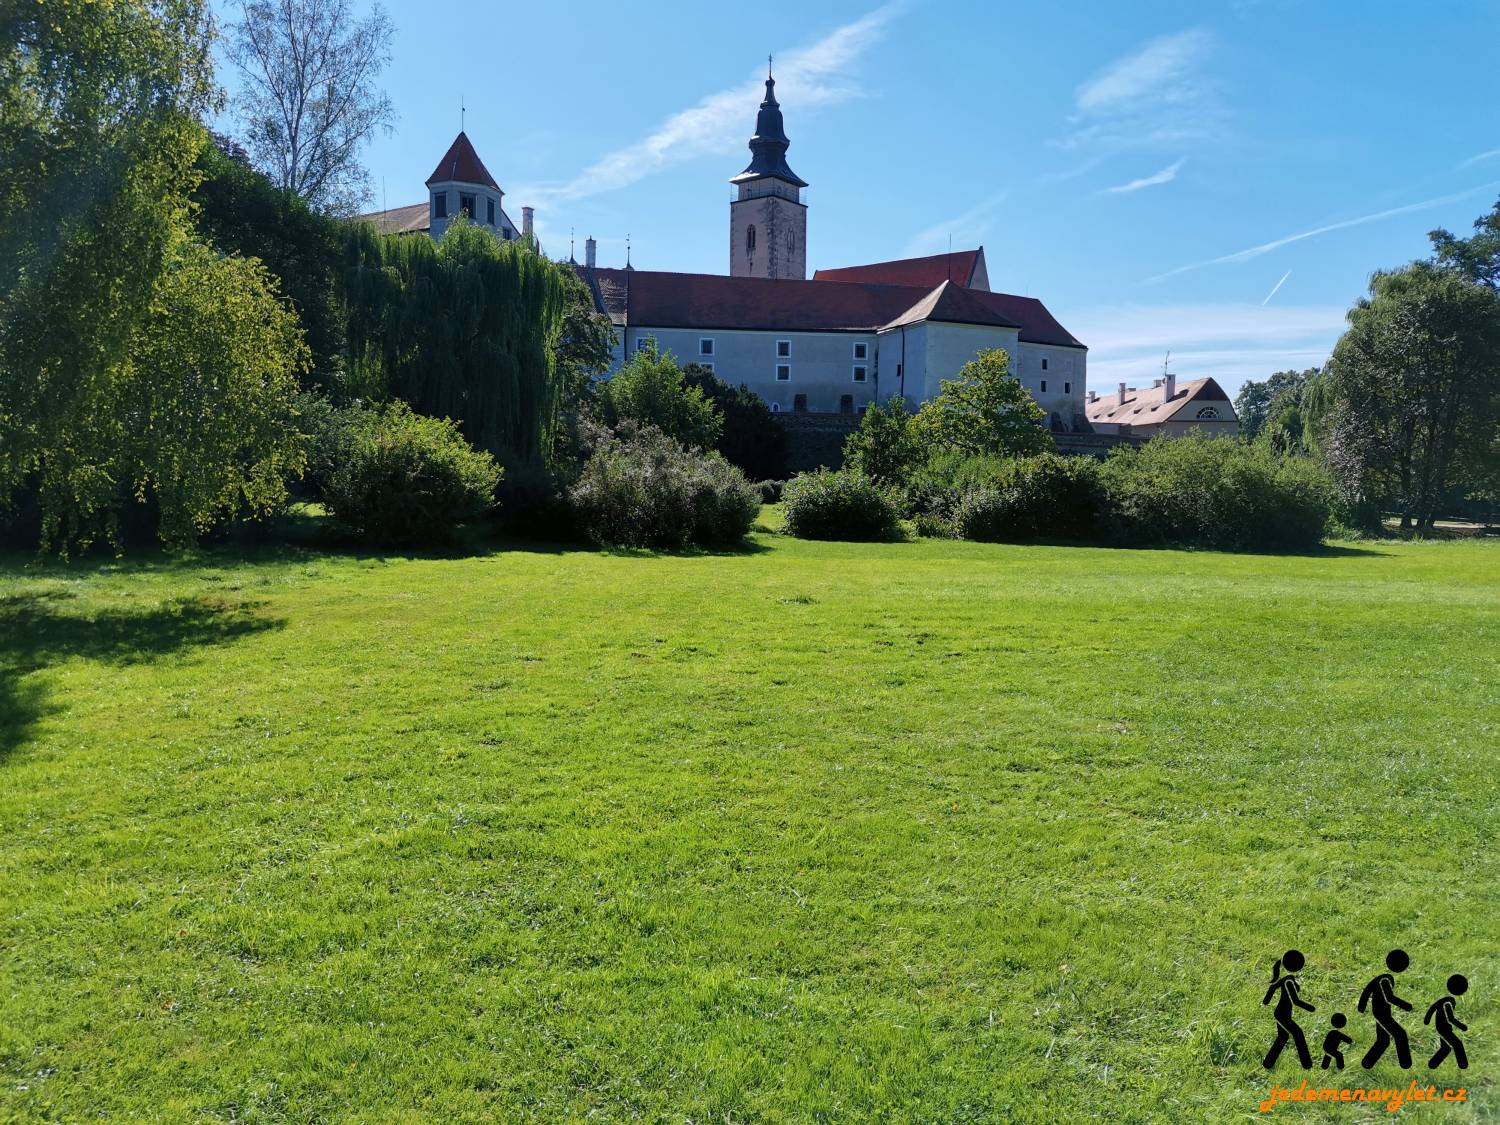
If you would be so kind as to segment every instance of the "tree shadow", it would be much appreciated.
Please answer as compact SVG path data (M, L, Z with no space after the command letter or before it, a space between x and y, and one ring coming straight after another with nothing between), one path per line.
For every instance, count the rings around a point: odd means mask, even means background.
M59 662L76 657L118 665L145 663L184 649L226 643L286 624L283 619L268 617L258 612L258 603L199 597L179 599L146 610L108 609L85 615L65 611L73 594L61 591L45 591L0 597L0 763L24 742L35 725L50 709L41 684L29 676Z

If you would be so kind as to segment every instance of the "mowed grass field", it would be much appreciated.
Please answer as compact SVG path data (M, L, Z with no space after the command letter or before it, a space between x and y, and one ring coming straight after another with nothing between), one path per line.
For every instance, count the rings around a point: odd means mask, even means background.
M1275 956L1297 946L1315 1063L1333 1010L1348 1012L1352 1065L1372 1038L1354 1003L1390 947L1403 947L1416 1070L1314 1072L1312 1085L1465 1087L1466 1103L1402 1106L1400 1120L1458 1121L1500 1117L1500 543L1358 544L1297 556L920 543L819 545L762 533L741 553L673 556L496 546L446 558L286 550L64 566L0 557L0 1118L19 1120L1194 1121L1256 1118L1269 1086L1303 1080L1289 1050L1272 1077L1259 1064L1275 1028L1262 1000ZM1451 972L1465 972L1470 1070L1426 1070L1436 1039L1420 1018ZM1381 1106L1278 1105L1273 1118L1391 1120Z

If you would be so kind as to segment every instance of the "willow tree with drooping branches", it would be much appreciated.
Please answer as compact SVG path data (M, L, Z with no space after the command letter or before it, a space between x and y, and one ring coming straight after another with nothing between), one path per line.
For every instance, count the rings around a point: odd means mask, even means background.
M353 385L369 397L390 396L404 400L421 414L454 419L471 443L494 454L509 469L543 467L557 435L563 388L555 357L565 300L560 268L520 242L503 242L460 218L449 226L440 245L422 237L379 235L367 226L351 232L345 286L348 315L349 369Z

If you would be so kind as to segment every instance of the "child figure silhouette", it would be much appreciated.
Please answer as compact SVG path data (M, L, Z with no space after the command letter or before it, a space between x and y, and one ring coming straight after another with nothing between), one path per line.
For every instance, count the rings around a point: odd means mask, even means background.
M1408 955L1401 949L1389 951L1385 964L1389 971L1378 975L1365 986L1358 1003L1358 1011L1365 1013L1367 1006L1376 1024L1376 1037L1360 1062L1364 1069L1372 1069L1391 1044L1395 1046L1399 1065L1404 1069L1411 1067L1409 1042L1405 1031L1393 1015L1393 1007L1411 1012L1412 1005L1397 996L1394 991L1394 974L1404 971L1409 965Z
M1342 1052L1343 1046L1352 1044L1353 1039L1341 1030L1345 1025L1347 1019L1343 1013L1337 1012L1331 1016L1330 1023L1332 1025L1323 1042L1322 1069L1328 1069L1331 1061L1335 1063L1338 1070L1343 1070L1345 1061Z
M1312 1062L1303 1030L1294 1019L1294 1007L1311 1012L1315 1010L1314 1006L1300 999L1295 973L1304 968L1304 957L1300 951L1293 949L1288 951L1274 963L1272 980L1263 1000L1263 1005L1269 1004L1275 995L1277 1001L1273 1014L1277 1027L1277 1033L1263 1061L1264 1068L1270 1069L1274 1066L1288 1040L1293 1043L1302 1069L1311 1069ZM1281 971L1284 966L1288 971L1284 976Z
M1431 1004L1424 1017L1424 1023L1434 1023L1441 1044L1429 1063L1429 1069L1436 1069L1451 1052L1459 1069L1466 1069L1468 1062L1463 1042L1454 1032L1454 1028L1466 1031L1468 1026L1458 1020L1454 1010L1457 996L1463 995L1467 991L1468 982L1462 974L1453 974L1446 983L1450 994Z

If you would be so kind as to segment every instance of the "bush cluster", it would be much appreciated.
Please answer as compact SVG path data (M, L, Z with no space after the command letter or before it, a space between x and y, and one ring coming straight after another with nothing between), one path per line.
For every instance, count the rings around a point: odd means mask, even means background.
M907 473L903 488L876 485L858 472L804 474L786 484L788 532L805 538L890 539L898 514L914 521L919 534L994 542L1063 541L1145 546L1168 545L1247 549L1308 548L1320 541L1329 525L1334 498L1328 471L1307 458L1279 457L1263 445L1191 435L1153 440L1140 448L1119 448L1104 462L1049 453L1020 457L939 455Z
M693 545L714 546L736 543L747 534L759 513L760 491L719 454L686 449L656 427L626 424L617 433L599 432L591 437L593 449L568 495L579 527L595 544L675 550Z
M1305 548L1319 543L1329 523L1333 498L1331 481L1325 469L1306 458L1279 458L1264 446L1194 435L1177 438L1156 438L1141 448L1116 450L1098 469L1103 501L1101 516L1105 536L1112 541L1135 545L1197 545L1232 549Z
M871 541L889 541L901 538L899 497L891 488L877 484L855 470L832 471L821 469L815 472L802 474L787 482L783 493L788 533L801 538Z
M320 480L324 504L340 524L371 542L408 546L449 541L456 526L490 510L502 471L491 455L469 446L452 421L415 415L404 403L396 402L377 409L357 408L324 412L314 435L309 463Z

